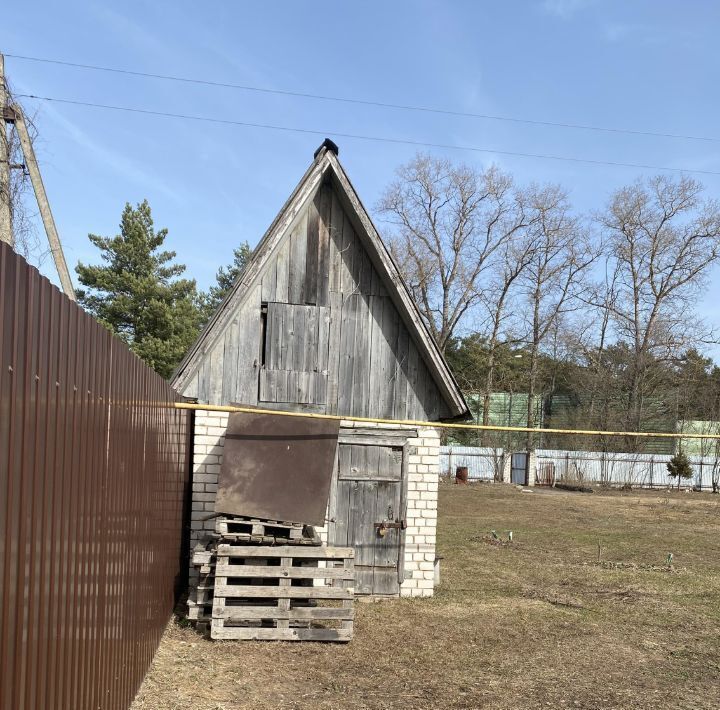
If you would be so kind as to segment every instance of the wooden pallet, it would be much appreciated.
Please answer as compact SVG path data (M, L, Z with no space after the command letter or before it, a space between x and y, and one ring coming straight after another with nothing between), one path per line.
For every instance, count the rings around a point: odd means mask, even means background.
M299 540L303 538L303 524L278 521L270 521L251 518L230 517L225 516L216 518L216 532L224 537L233 536L250 536L260 538L279 538L289 540Z
M217 549L211 630L212 639L350 641L353 635L354 603L354 548L284 546L274 547L220 544ZM314 586L315 581L322 581L331 586Z

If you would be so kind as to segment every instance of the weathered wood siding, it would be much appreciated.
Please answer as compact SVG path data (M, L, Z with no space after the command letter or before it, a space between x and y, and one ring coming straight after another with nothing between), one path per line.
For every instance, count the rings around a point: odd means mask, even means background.
M286 235L269 258L257 281L234 313L229 325L205 352L183 393L210 404L242 403L349 415L402 419L433 419L449 416L448 409L405 323L341 201L338 191L325 183L295 218Z

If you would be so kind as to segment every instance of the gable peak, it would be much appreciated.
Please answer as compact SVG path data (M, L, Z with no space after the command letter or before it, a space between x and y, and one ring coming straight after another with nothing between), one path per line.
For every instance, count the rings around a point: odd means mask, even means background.
M337 156L339 155L339 148L335 142L328 138L325 138L321 145L317 148L313 155L313 159L317 159L320 154L325 150L329 151L333 153Z

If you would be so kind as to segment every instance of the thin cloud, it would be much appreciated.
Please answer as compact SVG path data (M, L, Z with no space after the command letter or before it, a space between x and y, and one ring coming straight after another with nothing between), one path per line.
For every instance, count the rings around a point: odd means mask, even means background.
M88 153L95 162L121 175L130 181L142 186L147 190L158 192L177 203L182 203L181 196L169 187L159 178L140 169L137 164L120 154L95 141L72 121L62 115L61 111L51 106L45 106L44 110L50 119L55 123L74 141Z
M566 20L578 13L588 8L596 3L596 0L544 0L541 6L545 13Z

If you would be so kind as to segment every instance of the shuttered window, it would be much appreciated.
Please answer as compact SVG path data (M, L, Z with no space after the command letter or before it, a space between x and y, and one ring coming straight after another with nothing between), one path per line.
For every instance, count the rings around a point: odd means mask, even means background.
M277 303L267 303L267 312L265 320L263 363L260 373L259 400L266 402L309 404L327 404L327 385L329 344L328 340L330 313L328 307Z

